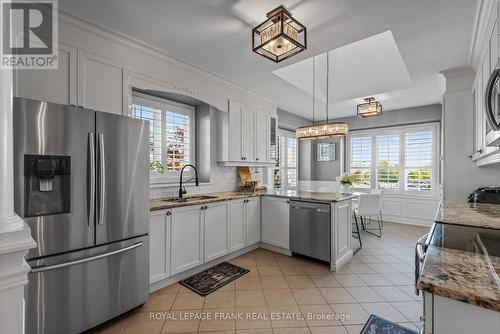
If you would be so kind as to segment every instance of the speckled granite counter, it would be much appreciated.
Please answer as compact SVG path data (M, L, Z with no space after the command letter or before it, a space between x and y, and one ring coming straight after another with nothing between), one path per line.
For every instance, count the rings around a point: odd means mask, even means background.
M426 252L425 261L417 284L417 288L440 296L464 302L500 312L500 257L440 247L429 245ZM483 228L500 229L500 205L486 204L479 204L472 208L467 204L452 204L446 203L441 205L435 220L438 223L459 225Z
M215 198L204 199L189 201L175 201L171 202L167 201L163 198L153 199L150 200L150 211L165 210L173 208L194 205L198 205L235 199L262 196L268 196L283 197L291 199L329 203L341 201L356 197L356 194L334 193L325 193L305 192L289 190L268 190L270 191L256 192L227 192L211 193L196 195L192 196L210 196Z
M444 223L469 226L482 227L496 229L500 229L500 205L494 204L483 204L485 203L477 204L471 208L469 204L443 203L438 211L435 221Z
M424 265L417 287L421 290L433 293L437 295L479 306L500 312L500 281L498 281L498 275L500 275L500 258L491 256L489 258L490 264L484 255L433 246L429 246L427 250L426 259Z

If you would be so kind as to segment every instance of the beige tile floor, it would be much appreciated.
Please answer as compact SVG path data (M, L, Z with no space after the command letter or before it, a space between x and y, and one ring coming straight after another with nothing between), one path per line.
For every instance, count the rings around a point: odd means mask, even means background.
M363 247L346 266L336 273L330 272L327 266L294 257L289 257L262 249L255 250L230 261L251 271L247 274L204 298L177 284L171 285L152 294L146 304L94 329L90 333L137 334L181 333L262 333L287 334L302 333L317 334L321 333L350 334L359 333L370 314L375 314L416 330L420 328L419 318L422 312L422 300L414 294L413 252L416 239L427 232L428 228L389 223L385 223L383 238L378 238L366 233L362 233ZM240 314L244 319L228 319L223 317ZM160 320L151 320L151 314L157 316Z

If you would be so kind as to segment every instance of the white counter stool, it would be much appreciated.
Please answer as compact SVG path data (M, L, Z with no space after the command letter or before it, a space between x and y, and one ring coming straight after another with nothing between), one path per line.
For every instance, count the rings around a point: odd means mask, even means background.
M382 232L383 224L381 212L381 193L370 193L368 194L360 194L358 208L354 210L355 221L357 222L357 216L360 216L362 226L365 231L369 233L378 237L382 237ZM377 218L378 228L369 228L368 225L372 222L372 218ZM371 232L373 231L378 231L378 234ZM368 221L364 220L368 219Z

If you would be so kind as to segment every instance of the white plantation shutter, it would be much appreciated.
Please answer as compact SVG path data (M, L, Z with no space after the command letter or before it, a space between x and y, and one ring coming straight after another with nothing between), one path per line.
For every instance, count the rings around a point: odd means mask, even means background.
M369 136L359 136L355 137L350 137L350 173L356 174L358 179L354 186L361 188L370 188L371 182L371 174L372 152L372 138Z
M400 133L395 134L381 135L376 136L377 163L376 164L377 182L376 187L380 189L399 189L400 143Z
M194 144L194 135L193 131L194 117L194 107L163 99L135 92L134 91L131 112L132 117L149 121L150 125L150 162L154 167L154 177L177 177L178 173L184 165L193 162Z
M405 190L428 191L433 191L433 164L434 156L433 133L432 131L418 131L416 132L407 132L405 135Z
M287 131L280 130L278 131L277 146L277 154L278 156L276 168L272 169L272 173L273 185L274 188L292 189L297 188L297 178L298 180L297 165L298 158L297 153L297 147L298 143L295 134Z

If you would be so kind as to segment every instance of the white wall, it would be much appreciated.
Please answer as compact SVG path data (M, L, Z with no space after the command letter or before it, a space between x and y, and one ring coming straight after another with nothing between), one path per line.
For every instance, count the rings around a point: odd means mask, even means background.
M460 73L455 75L452 71L447 71L447 90L444 99L442 130L443 134L443 173L444 200L450 202L466 202L468 195L480 186L491 185L500 185L500 164L478 167L474 161L468 156L470 154L468 142L471 136L470 127L467 121L469 118L469 113L472 113L471 92L472 83L474 76L472 71L463 73L463 69L459 69Z

